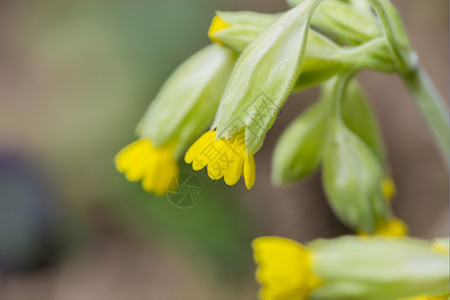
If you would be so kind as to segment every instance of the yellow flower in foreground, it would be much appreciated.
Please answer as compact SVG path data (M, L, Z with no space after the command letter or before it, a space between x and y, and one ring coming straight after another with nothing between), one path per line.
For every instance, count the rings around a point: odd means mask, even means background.
M214 36L214 34L224 29L231 27L231 25L227 23L222 19L218 16L215 16L212 21L210 28L209 27L208 35L211 41L218 44L223 45L223 43Z
M383 195L388 202L391 202L396 195L396 187L394 182L392 178L391 177L387 177L383 179L382 184L382 191Z
M310 293L320 285L320 280L312 273L311 268L312 254L307 248L291 240L277 237L262 237L254 240L252 244L254 252L254 259L259 267L256 273L256 277L258 281L262 286L259 295L262 300L295 300L308 299Z
M115 158L116 167L120 172L124 173L127 179L131 181L138 181L142 180L142 185L144 190L160 195L166 192L171 181L178 173L178 166L175 160L175 143L171 143L158 147L154 147L149 139L140 139L127 146L118 153Z
M402 220L398 219L393 219L389 221L388 221L380 226L378 226L373 234L373 235L391 237L400 237L407 236L408 234L408 228L407 226ZM358 232L358 235L363 236L367 236L369 235L363 232Z
M190 147L185 156L185 162L189 164L192 163L192 168L197 171L202 169L207 166L208 175L212 180L217 180L223 177L226 184L233 185L237 183L242 175L245 180L245 184L248 189L252 187L255 181L255 164L253 155L248 155L245 146L245 135L243 130L229 139L222 138L216 141L216 131L209 131L204 134Z

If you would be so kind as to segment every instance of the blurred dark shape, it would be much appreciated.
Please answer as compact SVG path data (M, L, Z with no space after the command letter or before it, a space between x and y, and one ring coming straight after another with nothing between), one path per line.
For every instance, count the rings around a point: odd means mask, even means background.
M51 265L54 261L58 252L57 213L56 208L48 190L32 167L22 158L18 154L0 153L0 273L23 272L36 270Z

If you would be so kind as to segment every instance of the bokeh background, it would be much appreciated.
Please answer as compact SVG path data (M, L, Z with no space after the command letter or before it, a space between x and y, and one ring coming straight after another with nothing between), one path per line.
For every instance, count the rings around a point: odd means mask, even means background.
M183 60L208 43L206 32L215 10L254 10L264 12L279 12L288 8L283 1L237 0L150 0L43 0L39 1L3 0L0 4L0 300L144 299L255 299L258 287L253 278L254 268L250 246L252 238L262 235L281 235L305 242L318 237L333 237L350 232L337 221L328 208L321 187L319 174L298 185L278 189L270 184L270 160L274 145L282 131L294 117L317 98L317 90L313 89L291 97L267 138L263 149L257 153L257 183L251 191L246 191L241 183L231 189L221 182L214 184L198 173L204 191L198 205L188 209L175 208L165 197L157 198L142 191L138 183L130 183L114 169L113 158L117 151L134 139L134 127L166 78ZM380 121L398 191L394 205L395 213L409 224L412 235L425 239L448 235L448 169L440 159L426 126L400 80L390 75L365 72L360 76ZM448 99L448 75L449 1L398 0L393 2L398 6L422 62L444 97Z

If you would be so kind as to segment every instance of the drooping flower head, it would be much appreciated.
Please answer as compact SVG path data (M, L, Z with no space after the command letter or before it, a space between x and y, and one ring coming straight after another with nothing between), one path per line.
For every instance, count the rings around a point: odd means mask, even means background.
M235 184L243 174L248 189L252 187L255 177L255 171L253 155L262 145L266 133L271 126L279 112L280 107L287 97L299 75L304 56L304 52L311 15L317 4L318 0L307 0L302 4L284 14L274 22L274 16L269 17L260 15L256 17L267 20L265 26L256 26L256 31L260 31L262 27L269 26L252 41L243 39L234 44L238 49L247 43L231 74L219 106L213 126L211 131L205 134L193 144L186 154L185 159L186 163L192 163L195 170L207 167L208 175L215 180L224 177L226 183L230 185ZM216 38L216 34L236 27L230 25L231 21L224 21L220 16L215 18L209 32L210 36L214 42L222 44L222 40ZM235 15L236 18L242 21L242 15Z
M166 82L140 122L137 128L139 139L126 147L116 155L116 166L119 171L125 174L130 181L142 181L144 190L160 195L164 194L167 190L171 181L177 176L179 170L177 160L192 141L206 129L214 117L221 96L236 59L236 53L217 45L211 45L192 56L173 73Z

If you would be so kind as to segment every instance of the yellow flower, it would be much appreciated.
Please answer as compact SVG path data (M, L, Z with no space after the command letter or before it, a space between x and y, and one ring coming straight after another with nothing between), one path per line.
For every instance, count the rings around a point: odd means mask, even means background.
M377 227L373 235L389 237L400 237L407 236L408 234L408 228L406 224L401 220L396 218L382 224L382 225ZM358 235L363 236L367 236L369 235L363 232L358 232Z
M227 23L222 19L218 16L215 16L212 21L211 25L208 32L208 35L211 41L218 44L223 45L223 43L214 36L214 34L224 29L231 27L231 25Z
M263 286L259 294L260 298L264 300L296 300L307 299L310 293L320 285L320 280L311 272L312 253L305 247L291 240L277 237L262 237L254 240L252 244L254 252L254 259L259 267L256 273L256 280Z
M216 131L209 131L202 135L188 150L185 156L185 162L189 164L192 163L192 168L197 171L202 169L207 166L208 175L212 180L217 180L223 177L226 184L233 185L237 183L242 175L245 180L245 184L248 189L252 187L255 181L255 164L253 156L247 154L245 143L245 132L241 131L228 139L222 138L216 141Z
M127 179L131 181L138 181L142 180L142 185L144 190L160 195L164 194L168 189L170 182L178 173L178 166L175 160L175 143L169 143L159 147L154 147L149 139L140 139L127 146L118 153L115 158L116 167L120 172L124 173Z
M400 299L401 300L448 300L449 298L449 293L444 293L446 294L436 295L428 295L430 296L423 295L416 297Z
M391 202L396 195L396 187L394 182L392 178L390 177L385 177L382 182L382 191L383 195L388 202Z

